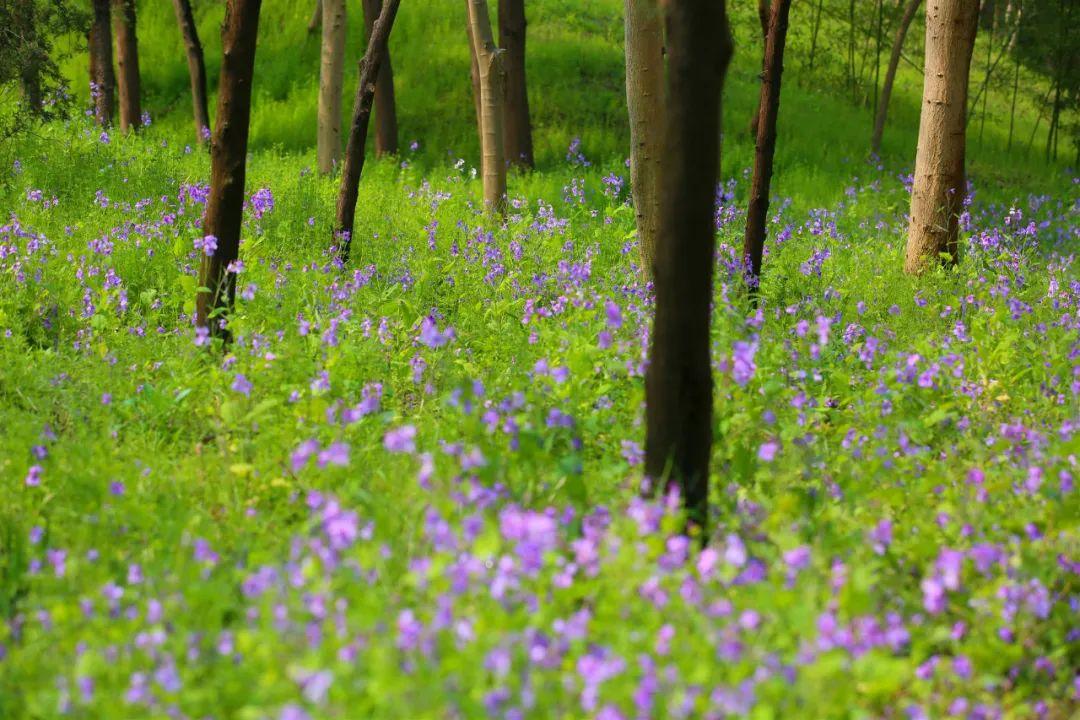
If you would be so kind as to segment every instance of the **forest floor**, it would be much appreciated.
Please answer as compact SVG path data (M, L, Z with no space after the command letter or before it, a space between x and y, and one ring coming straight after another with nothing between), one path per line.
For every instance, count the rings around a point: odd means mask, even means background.
M908 186L901 160L814 159L812 141L796 139L777 177L759 310L750 310L739 269L745 175L727 169L716 216L719 243L713 337L716 390L712 540L705 549L680 534L677 499L639 500L644 365L653 303L641 278L618 127L577 134L540 110L541 169L511 178L508 222L493 225L479 212L465 74L457 133L410 150L409 116L427 112L403 93L403 152L364 169L352 262L342 268L329 251L335 182L312 173L312 151L266 139L272 111L256 113L233 344L225 353L203 346L191 323L209 159L188 145L188 116L174 108L138 137L102 132L80 119L19 140L0 189L0 546L0 717L377 718L830 718L1067 718L1080 704L1080 492L1080 288L1077 181L1056 165L1039 175L1022 157L1003 167L1001 146L973 158L973 201L962 219L966 248L959 268L912 279L901 273ZM839 107L836 120L807 122L836 148L866 112ZM573 25L607 58L611 19L599 11ZM558 12L567 3L548 0L537 22L541 58ZM742 168L747 146L734 130L725 168ZM795 88L793 108L817 95ZM915 135L908 121L889 143Z

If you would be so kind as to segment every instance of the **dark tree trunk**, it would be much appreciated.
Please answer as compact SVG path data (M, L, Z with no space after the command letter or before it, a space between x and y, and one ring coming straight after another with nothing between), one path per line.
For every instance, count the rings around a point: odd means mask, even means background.
M189 0L173 0L175 12L185 47L190 79L197 142L202 144L209 135L210 121L208 112L207 83L203 52Z
M714 211L719 159L720 104L724 77L733 51L725 0L685 0L666 5L667 71L665 146L660 211L660 241L656 263L655 312L646 382L646 448L645 473L652 483L679 486L692 524L706 530L708 517L708 486L712 436L712 371L710 357L710 334L715 242Z
M243 209L253 74L261 0L228 0L222 32L223 53L216 118L216 127L211 144L211 170L210 191L201 232L216 239L216 248L210 256L203 254L200 272L199 291L196 297L196 326L208 328L212 334L228 341L229 335L225 322L234 300L236 275L228 268L238 257Z
M874 154L879 154L896 74L902 54L905 38L917 12L922 0L909 0L896 33L877 109L871 144L871 149Z
M374 24L366 51L359 64L359 78L336 208L335 242L340 242L340 252L343 262L348 262L351 245L359 183L364 163L365 146L380 65L385 54L389 37L401 0L385 0L378 17Z
M884 4L883 0L878 0L878 21L876 30L875 45L875 62L874 73L873 106L875 118L878 111L879 96L880 66L880 58L883 41L884 21Z
M776 129L780 98L783 63L791 0L773 0L766 46L765 65L759 99L759 120L755 146L755 157L744 240L743 256L751 289L756 289L759 282L765 237L771 179L776 141Z
M396 154L399 148L398 129L396 110L396 102L391 55L388 46L383 56L375 86L374 108L375 126L375 152L378 157ZM382 0L363 0L364 17L366 32L369 42L375 21L381 12Z
M506 52L504 63L506 78L504 131L504 144L506 158L511 164L530 169L534 167L534 158L526 77L526 19L523 0L499 0L499 33L500 45Z
M141 126L140 75L136 26L136 15L135 0L113 0L114 10L114 31L116 38L120 127L124 131L135 130Z
M322 7L322 0L316 0L312 15L307 26L307 30L308 34L313 34L321 28L323 10Z
M11 11L12 15L13 32L24 38L23 44L30 51L20 58L22 64L19 70L19 78L23 101L35 117L39 116L43 113L42 64L47 58L42 56L39 50L37 9L33 2L16 3Z
M767 39L769 26L769 0L758 0L757 5L757 11L762 42L762 75L759 75L759 81L764 74ZM749 125L749 134L756 139L760 114L756 110L752 115Z
M88 38L91 90L93 100L95 121L102 127L112 124L115 81L113 66L112 44L110 22L110 0L93 0L93 16Z
M820 27L823 8L824 0L818 0L812 31L811 46L809 54L808 71L812 73L814 66L818 38Z

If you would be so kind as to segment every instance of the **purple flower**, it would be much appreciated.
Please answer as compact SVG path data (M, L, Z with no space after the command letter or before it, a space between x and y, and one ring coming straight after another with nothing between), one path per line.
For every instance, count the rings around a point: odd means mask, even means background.
M605 304L605 310L607 325L610 329L617 329L621 327L622 323L622 315L620 306L612 300L608 300Z
M764 462L772 462L775 458L780 448L779 443L775 440L768 440L760 445L758 452L758 459Z
M422 321L420 334L417 340L422 344L430 348L438 348L450 342L455 336L453 328L447 327L445 331L440 331L433 316L426 316Z
M892 543L892 532L893 528L891 520L886 518L880 521L870 532L870 537L873 542L873 549L876 554L883 555Z
M405 425L395 429L392 429L385 434L384 439L384 446L388 451L398 453L413 453L416 449L415 440L417 432L413 425Z
M293 472L296 473L300 471L312 456L316 454L319 450L319 444L315 439L310 439L301 443L293 452L291 456L291 464Z
M736 567L741 567L745 565L747 560L747 553L746 548L741 538L738 534L732 533L727 536L724 551L724 559L730 565Z
M40 485L43 468L39 465L32 465L29 469L25 479L25 485L28 487L36 487Z
M231 386L231 389L236 392L249 397L252 387L251 382L242 374L237 374Z
M317 463L319 468L324 468L328 465L344 466L348 466L349 462L350 446L346 443L339 442L332 444L319 453Z
M212 257L218 246L216 237L212 235L207 235L201 238L196 238L194 242L194 246L196 250L200 250L208 257Z
M732 377L739 386L745 386L752 378L756 370L756 366L754 360L758 346L756 341L752 342L736 341L733 346L732 363Z

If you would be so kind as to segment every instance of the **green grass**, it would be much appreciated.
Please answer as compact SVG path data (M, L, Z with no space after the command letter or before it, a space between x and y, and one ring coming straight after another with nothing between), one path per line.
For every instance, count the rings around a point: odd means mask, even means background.
M959 268L912 279L901 272L907 197L899 175L913 151L917 77L903 76L882 169L864 159L870 114L794 73L784 92L776 197L765 263L760 312L751 311L735 261L744 219L739 201L720 207L713 335L715 394L712 531L706 551L681 536L678 513L637 499L651 293L640 281L628 193L604 190L608 173L624 176L618 1L531 3L530 48L540 167L510 179L515 209L496 227L480 214L467 65L456 5L406 3L395 45L403 145L415 136L422 148L365 166L351 266L338 269L329 253L336 181L313 174L315 40L305 40L306 5L266 2L246 194L269 188L274 209L245 216L239 298L230 349L196 347L191 321L208 155L192 150L185 81L167 3L144 4L142 36L152 128L104 143L84 119L47 127L11 146L0 197L7 214L0 232L0 712L0 718L513 718L720 717L784 718L945 717L979 705L989 718L1069 717L1075 709L1079 433L1077 187L1062 168L1004 152L999 112L971 148L975 201L964 221L965 255ZM742 196L755 62L748 48L729 75L724 170ZM293 458L310 441L349 446L345 458ZM567 164L566 145L578 135L593 166ZM379 408L345 421L379 383ZM402 427L415 427L415 450L388 443ZM748 6L737 17L744 48L755 30ZM214 68L213 12L201 24Z

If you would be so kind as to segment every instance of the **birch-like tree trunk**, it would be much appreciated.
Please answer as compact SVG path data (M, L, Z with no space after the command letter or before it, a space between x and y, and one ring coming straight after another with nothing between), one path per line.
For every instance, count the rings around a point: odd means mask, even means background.
M376 81L374 103L375 133L375 154L379 157L396 154L399 146L394 80L390 50L388 46L380 63L379 75ZM381 12L382 0L363 0L364 16L367 38L370 39L375 21Z
M210 254L203 252L196 298L195 324L228 341L230 337L226 322L234 303L236 275L229 266L238 259L244 199L253 74L261 0L228 0L222 32L223 51L215 130L212 140L210 189L202 229L206 237L212 237L216 246Z
M646 383L645 473L655 492L665 485L679 487L691 521L705 532L708 522L708 487L712 437L713 382L710 353L715 249L714 208L720 149L720 110L723 82L733 49L724 0L683 0L664 4L667 46L666 109L660 212L660 241L657 249L654 318Z
M479 71L481 122L481 169L485 210L499 212L503 210L507 186L507 171L505 158L503 129L505 105L504 93L505 81L502 52L496 45L493 36L486 0L467 0L473 46Z
M95 121L103 128L112 124L115 85L110 18L110 0L92 0L92 22L88 37L90 82Z
M909 0L906 6L895 36L893 45L877 108L871 144L871 149L874 154L879 154L895 79L902 53L905 38L917 12L922 0Z
M189 72L197 142L203 144L209 136L210 122L208 110L207 89L207 82L203 51L189 0L173 0L174 10L184 43Z
M941 253L947 253L952 263L958 260L959 215L962 210L966 192L965 171L966 119L970 65L978 22L979 0L927 0L924 85L905 262L905 272L920 273L939 261Z
M664 93L664 53L663 20L658 0L625 0L626 91L631 141L630 154L631 190L636 219L642 273L647 281L653 278L658 233L660 185L659 175L663 151L665 110Z
M134 130L141 126L140 74L136 25L136 15L135 0L113 0L113 9L114 31L116 38L116 50L118 73L118 85L120 126L123 131Z
M322 0L323 11L320 76L318 103L317 158L319 172L325 175L333 172L341 156L342 90L344 71L344 56L346 33L346 0Z

